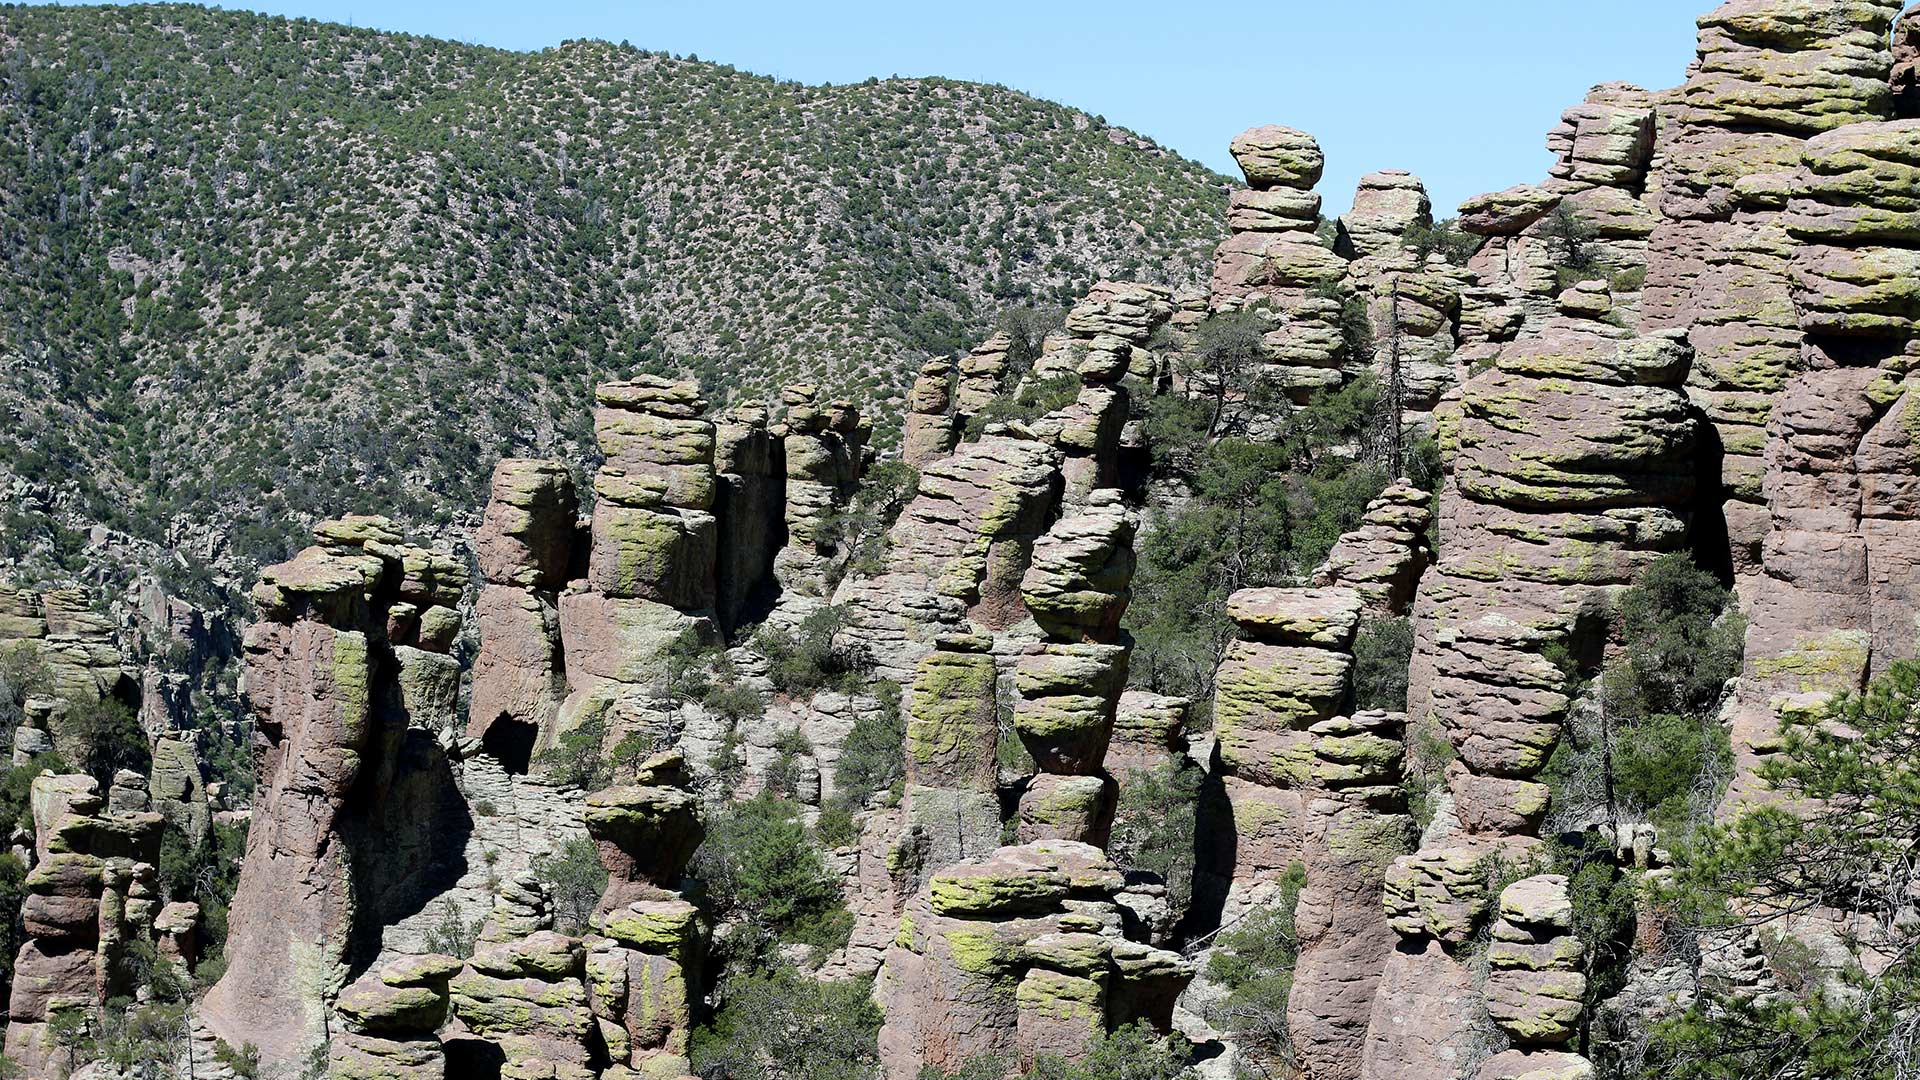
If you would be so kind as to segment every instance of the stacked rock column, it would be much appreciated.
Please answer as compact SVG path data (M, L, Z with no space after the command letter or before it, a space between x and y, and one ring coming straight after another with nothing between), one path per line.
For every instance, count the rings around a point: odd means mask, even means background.
M1436 253L1423 257L1407 246L1415 233L1432 226L1431 202L1419 178L1397 169L1362 176L1350 211L1340 217L1336 249L1351 260L1346 282L1366 304L1374 349L1370 357L1349 359L1371 363L1385 407L1398 407L1403 440L1410 425L1424 426L1442 396L1459 383L1453 360L1461 293L1469 276Z
M330 1041L328 1076L334 1080L442 1080L447 1074L447 1058L438 1034L449 1012L449 980L464 967L460 959L438 954L422 954L392 961L378 971L370 971L343 990L335 1007L343 1030Z
M1086 512L1062 518L1034 547L1032 562L1022 580L1022 598L1046 639L1040 650L1020 656L1016 664L1013 726L1039 770L1021 797L1016 834L1021 841L1068 839L1105 847L1114 811L1115 785L1103 768L1120 695L1125 687L1130 644L1123 642L1119 624L1131 595L1136 523L1113 490L1095 492Z
M715 619L718 522L712 511L717 499L716 432L695 384L644 377L599 386L594 432L605 461L593 478L597 497L585 578L570 583L557 604L569 695L557 714L556 731L569 731L595 716L609 716L607 737L618 740L626 726L660 722L652 713L651 687L666 649L686 632L710 641L719 637Z
M1246 589L1230 597L1228 611L1243 635L1231 644L1216 677L1215 727L1218 767L1231 810L1224 871L1223 924L1272 899L1287 868L1297 863L1307 872L1294 917L1302 945L1287 1015L1298 1055L1316 1078L1357 1076L1358 1052L1367 1027L1375 981L1395 943L1381 909L1381 881L1388 864L1405 850L1409 825L1399 806L1402 714L1351 711L1352 646L1363 608L1362 596L1348 588Z
M1764 459L1769 525L1762 548L1763 572L1751 583L1744 669L1727 712L1738 765L1733 791L1736 802L1762 795L1761 764L1777 747L1781 714L1814 710L1836 694L1855 692L1892 662L1915 655L1914 619L1920 610L1920 573L1911 552L1920 534L1920 496L1913 478L1920 473L1920 404L1909 372L1920 364L1919 329L1906 286L1920 270L1920 122L1904 120L1846 126L1807 140L1784 217L1787 230L1802 243L1792 257L1793 288L1809 369L1791 378L1773 406Z
M783 442L785 455L787 543L774 558L774 569L784 592L822 597L831 593L831 567L839 552L839 538L830 531L833 520L853 497L863 469L868 432L851 403L839 400L824 407L817 403L817 391L812 386L789 386L782 395L787 412Z
M468 734L498 756L509 757L508 743L531 749L551 742L567 686L561 647L557 593L566 584L575 547L578 502L571 477L560 462L528 459L502 459L493 472L490 498L474 541L482 584L474 615L483 631L472 674Z
M1246 130L1229 145L1250 187L1232 194L1227 223L1232 235L1214 251L1210 306L1217 312L1264 302L1272 327L1265 337L1267 356L1263 375L1276 388L1300 400L1314 391L1337 387L1346 380L1341 368L1343 341L1340 331L1341 300L1334 293L1347 276L1347 260L1319 241L1315 233L1321 198L1312 191L1324 170L1324 155L1310 134L1275 125Z
M1643 310L1645 328L1685 328L1697 355L1689 383L1690 394L1714 423L1723 456L1724 509L1732 566L1744 596L1762 571L1761 545L1770 527L1764 453L1769 414L1803 364L1794 285L1794 242L1783 211L1808 138L1853 123L1892 116L1890 30L1903 5L1897 0L1870 0L1848 4L1806 4L1791 0L1735 0L1700 18L1697 57L1685 83L1663 106L1659 151L1650 183L1663 219L1652 235Z
M356 822L348 811L348 794L363 783L379 787L392 772L399 738L411 721L429 729L452 723L458 666L446 653L459 624L455 605L467 582L464 567L447 556L403 545L391 523L382 518L350 517L315 527L317 543L288 562L265 569L252 594L260 616L246 635L246 690L264 743L243 872L233 902L229 969L205 1000L204 1013L213 1031L232 1042L254 1042L268 1061L290 1061L323 1035L326 1011L342 983L357 916L378 921L380 912L359 910L352 879Z
M26 939L15 958L4 1053L34 1079L66 1075L47 1024L63 1011L96 1009L112 997L130 995L135 988L127 961L130 942L151 939L158 909L156 865L164 819L144 807L108 808L91 777L45 773L32 780L31 793L37 862L25 880L21 919Z
M960 432L955 411L955 364L948 359L936 358L925 363L908 393L902 444L902 458L908 464L917 467L950 454L956 445Z
M594 933L586 939L586 969L596 1025L612 1062L640 1077L681 1077L692 1071L687 1055L694 1010L701 997L701 967L706 935L700 912L680 888L687 866L704 837L697 798L688 788L690 776L678 752L669 752L645 761L630 784L593 793L587 800L586 823L610 879L591 921Z
M1393 1078L1449 1054L1459 1059L1477 1052L1483 998L1459 952L1486 916L1488 876L1496 859L1526 857L1549 807L1549 790L1539 779L1567 716L1566 674L1547 655L1559 647L1592 663L1606 644L1614 594L1660 553L1684 549L1695 474L1696 422L1682 391L1690 353L1678 332L1638 335L1608 323L1611 297L1602 283L1588 282L1561 295L1561 315L1503 348L1493 366L1464 386L1460 415L1443 425L1443 451L1451 455L1449 480L1441 495L1441 558L1423 580L1414 608L1415 653L1410 674L1409 715L1417 730L1443 736L1454 752L1446 771L1447 794L1419 852L1396 861L1387 878L1387 908L1400 942L1387 962L1363 1054L1363 1076Z
M1461 230L1486 238L1468 265L1475 282L1463 295L1459 365L1464 369L1493 357L1505 343L1556 313L1555 299L1564 288L1563 269L1585 276L1606 278L1615 288L1617 318L1630 324L1638 315L1639 283L1647 265L1648 239L1660 219L1646 193L1648 169L1654 153L1656 96L1630 84L1612 83L1595 87L1581 104L1563 112L1561 122L1547 137L1547 147L1557 158L1547 181L1476 196L1462 204L1458 220Z
M1140 1021L1168 1031L1175 1002L1194 972L1180 956L1126 938L1126 914L1118 902L1125 878L1096 847L1068 841L1043 841L1004 848L939 872L908 904L874 988L886 1018L878 1040L885 1080L915 1080L926 1066L951 1072L982 1056L1010 1057L1025 1071L1041 1054L1076 1059L1100 1034Z

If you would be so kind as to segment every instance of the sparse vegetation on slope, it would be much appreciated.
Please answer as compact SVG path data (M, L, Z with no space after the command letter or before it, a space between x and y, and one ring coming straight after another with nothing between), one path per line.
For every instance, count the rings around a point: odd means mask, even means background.
M804 378L869 405L884 439L898 417L902 387L924 357L969 345L1010 305L1059 304L1101 277L1197 273L1221 225L1224 179L1090 116L1001 88L929 78L813 88L621 45L577 41L530 55L315 22L171 5L72 8L7 5L0 12L0 396L18 417L0 440L0 471L28 485L0 522L0 554L43 574L74 575L90 565L86 529L95 523L189 556L167 570L176 589L210 584L205 565L256 564L285 556L303 520L343 506L394 515L419 528L446 524L484 501L485 461L508 452L583 457L593 382L642 370L691 373L722 401Z

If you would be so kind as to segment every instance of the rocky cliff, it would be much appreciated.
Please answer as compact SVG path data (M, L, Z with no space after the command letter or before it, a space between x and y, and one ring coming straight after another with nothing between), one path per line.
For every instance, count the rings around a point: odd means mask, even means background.
M260 573L244 645L246 702L258 731L250 824L217 982L192 1008L194 1043L254 1048L273 1069L320 1061L344 1077L676 1078L702 1071L702 1037L750 1044L767 977L845 988L870 1012L861 1068L894 1080L1071 1065L1143 1026L1209 1077L1279 1063L1313 1080L1534 1080L1632 1074L1648 1025L1710 983L1772 994L1771 941L1721 928L1669 949L1652 899L1684 854L1649 807L1573 792L1566 771L1594 727L1628 722L1611 678L1632 661L1636 589L1674 565L1737 598L1707 621L1745 644L1737 677L1703 691L1728 765L1689 774L1702 823L1770 802L1783 722L1810 715L1917 653L1915 310L1908 283L1920 265L1920 121L1913 108L1914 21L1874 0L1734 0L1700 18L1698 59L1676 90L1599 85L1549 133L1550 177L1473 199L1440 223L1417 177L1389 169L1366 175L1346 216L1320 219L1321 149L1308 133L1267 125L1233 141L1245 177L1200 289L1100 281L1035 341L1004 333L918 368L898 452L882 452L853 396L813 383L713 410L697 382L647 375L600 383L592 397L592 460L509 458L496 464L472 545L411 543L392 519L354 514L317 525L312 546ZM55 1075L68 1021L133 990L145 955L192 968L202 912L164 897L162 836L208 836L216 810L193 733L167 721L168 682L124 659L113 623L60 591L3 598L0 632L43 662L58 696L27 695L13 742L21 766L88 750L73 702L125 699L150 717L151 773L34 775L7 1049L35 1077ZM1292 445L1326 401L1365 400L1368 422L1311 468L1368 470L1321 562L1224 588L1202 695L1172 696L1139 675L1135 594L1178 510L1209 498L1192 444ZM783 872L781 903L831 908L834 934L798 933L739 903L742 858ZM1285 955L1255 1024L1245 1010L1247 934ZM1142 809L1189 826L1146 865ZM1186 444L1166 418L1194 404L1211 420ZM1856 939L1827 931L1818 963L1844 968Z

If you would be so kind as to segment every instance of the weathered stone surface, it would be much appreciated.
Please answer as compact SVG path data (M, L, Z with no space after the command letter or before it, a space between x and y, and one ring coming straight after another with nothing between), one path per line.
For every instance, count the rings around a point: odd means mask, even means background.
M1294 588L1263 588L1242 590L1233 594L1228 600L1228 615L1253 639L1272 644L1344 649L1351 645L1358 626L1362 605L1357 591L1341 588L1298 589Z
M955 397L956 367L951 361L944 359L927 360L909 391L901 445L902 459L916 467L949 455L957 442L959 431L954 411Z
M1117 787L1111 778L1098 775L1060 775L1043 773L1032 780L1020 800L1016 838L1019 843L1053 840L1074 841L1104 848L1110 835Z
M1374 617L1404 615L1411 603L1418 580L1433 558L1426 539L1431 516L1429 494L1409 485L1395 484L1370 503L1358 528L1342 535L1314 576L1317 586L1338 585L1353 589L1363 600L1366 614Z
M1324 168L1325 159L1316 141L1307 133L1276 125L1267 125L1247 130L1234 138L1229 149L1245 175L1248 185L1257 190L1279 187L1307 190L1317 185Z
M480 527L475 536L475 551L481 574L490 583L528 588L554 589L564 585L572 557L578 501L571 475L562 463L550 460L509 458L500 460L492 476L491 495Z
M1120 503L1116 491L1111 498L1096 501L1086 512L1060 519L1034 546L1032 558L1020 586L1026 609L1054 640L1112 642L1131 595L1130 586L1134 569L1133 538L1137 523Z
M1460 228L1469 233L1486 236L1505 236L1516 235L1552 211L1561 201L1563 193L1543 186L1520 185L1502 191L1475 196L1460 205L1458 223Z
M887 1016L879 1038L883 1075L892 1080L912 1080L925 1065L948 1070L982 1054L1004 1054L1028 1066L1041 1053L1077 1058L1094 1035L1141 1020L1167 1031L1175 998L1193 974L1193 967L1176 955L1124 940L1116 898L1123 877L1094 846L1049 841L1002 848L989 858L956 865L938 875L907 906L874 988Z
M1398 252L1404 239L1411 230L1432 226L1431 202L1420 179L1402 170L1386 170L1361 177L1350 211L1338 219L1340 250L1355 258Z
M484 741L497 723L514 723L528 726L538 733L537 741L550 741L561 704L568 692L566 664L562 654L559 610L548 596L530 589L490 584L482 588L474 612L480 631L480 649L474 661L467 733Z
M1232 232L1311 232L1318 222L1322 199L1318 194L1300 189L1280 187L1266 190L1252 189L1237 189L1230 195L1228 226Z
M1090 775L1100 771L1111 735L1117 700L1126 680L1128 650L1126 646L1098 644L1048 644L1042 651L1022 657L1016 667L1015 684L1020 694L1014 705L1013 724L1024 745L1043 771L1068 775Z

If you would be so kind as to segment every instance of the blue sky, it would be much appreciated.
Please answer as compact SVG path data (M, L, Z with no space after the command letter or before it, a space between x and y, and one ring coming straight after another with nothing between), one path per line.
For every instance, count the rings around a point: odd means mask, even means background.
M1357 177L1378 168L1407 168L1424 177L1442 213L1469 195L1542 178L1549 162L1542 140L1561 112L1597 81L1625 80L1653 88L1680 83L1693 51L1693 20L1718 0L1273 0L1186 7L1177 3L1089 2L754 0L596 4L569 0L287 0L256 9L520 49L537 49L580 36L605 38L806 82L847 82L892 75L938 75L998 83L1096 113L1222 171L1233 172L1225 144L1239 129L1277 122L1314 132L1330 158L1322 188L1330 213L1348 206Z

